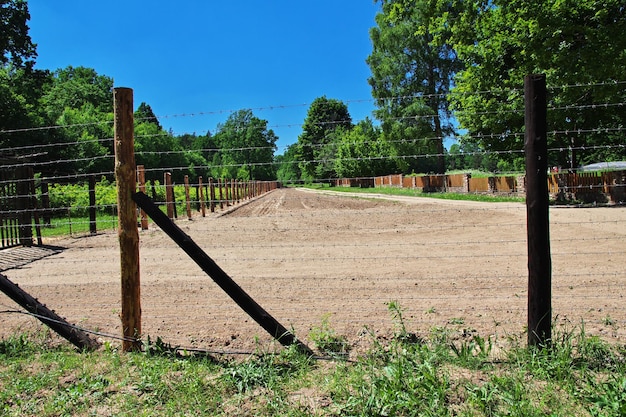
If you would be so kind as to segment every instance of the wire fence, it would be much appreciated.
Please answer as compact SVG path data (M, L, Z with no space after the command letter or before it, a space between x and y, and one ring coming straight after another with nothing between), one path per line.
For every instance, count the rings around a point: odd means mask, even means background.
M300 338L310 342L316 331L333 331L345 337L346 349L357 351L375 337L389 337L399 323L390 305L400 305L408 331L427 336L451 331L457 337L488 336L501 343L522 336L526 325L528 281L526 225L526 206L522 203L490 203L382 195L376 187L357 193L282 187L258 197L238 200L226 185L212 197L218 209L201 214L201 202L210 204L211 192L205 187L204 199L199 198L199 182L187 198L183 184L173 184L179 214L191 205L192 217L180 215L175 222L255 299ZM25 179L2 177L0 189L8 190L9 184L34 181L25 198L38 203L44 246L37 247L15 246L0 251L0 272L78 326L95 331L103 338L122 334L120 320L120 262L115 199L113 156L104 156L105 169L96 173L44 174ZM554 326L565 329L584 324L587 332L621 344L626 336L626 315L623 311L626 213L617 198L608 205L555 206L550 209L550 224ZM258 326L237 306L153 224L140 232L141 289L144 335L191 349L206 348L218 351L247 351L269 341ZM60 171L54 168L83 159L73 158L28 162L18 155L34 155L43 148L26 146L7 150L16 157L2 161L0 172L13 172L22 167L32 167L35 173ZM14 314L4 317L3 334L35 329L39 326L28 316ZM148 182L146 193L161 205L167 204L165 182ZM575 132L584 144L584 137L604 132L623 133L622 126L605 126ZM4 219L22 210L9 204L12 189L0 195ZM173 165L163 168L144 167L160 179L167 170L185 172L189 167ZM89 232L88 211L96 208L98 232ZM44 220L44 198L53 199L50 224ZM14 303L0 295L0 310L16 311ZM46 235L46 229L69 227L65 236ZM590 148L579 144L573 148L553 148L548 152L568 152ZM95 178L95 202L89 200L89 178ZM524 153L522 149L509 149L490 153ZM625 146L621 144L596 145L609 150ZM414 154L404 158L426 158L440 155ZM551 135L572 135L570 131L552 131ZM623 190L623 178L610 185ZM330 178L316 178L313 182L326 183ZM112 138L101 138L100 143L110 144ZM45 145L62 148L77 144ZM186 151L158 151L167 155ZM607 111L616 103L603 103ZM583 112L588 106L572 106ZM19 129L1 134L28 131Z

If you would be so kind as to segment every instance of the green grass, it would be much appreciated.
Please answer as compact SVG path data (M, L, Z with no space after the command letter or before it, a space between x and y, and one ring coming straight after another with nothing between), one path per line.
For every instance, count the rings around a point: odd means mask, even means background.
M463 193L425 192L416 189L395 187L358 188L356 187L333 187L323 184L304 185L305 187L313 189L321 189L340 192L353 193L371 193L389 195L435 198L442 199L487 202L514 202L525 203L525 197L517 197L505 195L491 194Z
M12 336L0 342L0 414L5 416L112 415L120 416L243 415L270 416L540 416L623 416L626 412L626 348L612 345L585 333L584 326L570 330L557 329L550 348L526 348L520 341L524 337L510 337L506 348L495 351L493 339L460 331L460 327L435 328L422 337L408 331L399 305L389 302L389 310L396 325L394 334L384 338L370 334L372 348L358 354L354 361L311 359L293 349L282 349L277 354L260 351L243 358L233 359L183 355L172 351L161 341L147 346L144 353L122 353L109 343L97 352L81 353L64 344L52 343L48 333ZM326 317L314 332L321 341L341 339L332 329Z
M40 229L43 238L57 237L66 236L83 235L90 232L90 224L89 217L82 216L80 217L75 216L69 217L56 217L52 218L49 225L44 225L42 219L40 219ZM96 217L96 227L97 231L111 230L117 227L118 221L117 216L106 214L102 214L98 213ZM33 222L33 235L35 235L35 225Z

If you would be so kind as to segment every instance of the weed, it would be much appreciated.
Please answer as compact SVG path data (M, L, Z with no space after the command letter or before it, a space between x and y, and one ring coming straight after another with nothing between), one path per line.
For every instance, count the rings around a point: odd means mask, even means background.
M342 335L338 335L330 325L330 313L323 316L321 324L317 327L313 327L309 333L309 337L315 344L318 349L324 353L329 354L347 354L349 351L349 346L346 337Z

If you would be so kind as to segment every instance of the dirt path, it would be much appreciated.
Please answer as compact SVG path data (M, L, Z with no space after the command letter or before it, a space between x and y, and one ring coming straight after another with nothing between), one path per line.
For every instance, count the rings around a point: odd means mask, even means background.
M523 333L526 321L526 214L524 204L496 204L368 195L356 197L292 189L278 189L227 214L177 222L238 284L284 325L306 340L312 327L319 326L326 317L335 332L346 336L355 347L369 340L365 328L382 335L392 332L394 324L386 304L395 300L403 309L408 329L423 335L441 327L503 339ZM550 213L553 266L553 307L557 326L571 328L584 320L586 331L623 344L626 336L626 313L624 309L626 208L552 208ZM200 269L157 228L140 233L141 253L143 333L176 345L219 349L252 349L258 340L263 344L270 339ZM63 250L17 268L7 270L3 273L70 321L92 329L119 335L119 249L115 232L53 242ZM24 315L2 314L1 335L36 328L39 324ZM0 310L14 309L16 305L0 294Z

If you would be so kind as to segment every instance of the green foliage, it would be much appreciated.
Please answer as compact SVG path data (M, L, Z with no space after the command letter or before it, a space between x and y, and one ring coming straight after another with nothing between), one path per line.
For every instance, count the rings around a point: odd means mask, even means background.
M326 354L346 354L350 351L347 339L344 335L338 335L330 325L330 313L323 316L320 326L314 326L309 333L309 337L320 351Z
M298 164L298 157L297 153L298 151L297 144L294 144L287 147L283 155L278 155L274 158L278 166L277 173L277 180L285 184L295 182L301 179L301 171Z
M334 164L334 168L338 177L351 178L384 175L397 171L396 165L391 157L393 154L393 147L383 139L381 129L375 126L369 118L368 118L356 124L352 129L346 131L342 131L338 138L336 148L336 158Z
M622 80L623 69L626 63L626 40L620 34L626 30L625 11L621 0L613 0L600 3L593 0L569 1L483 1L475 8L466 12L454 26L452 44L466 67L457 75L451 100L461 127L466 129L473 141L488 151L523 150L523 79L526 74L544 73L551 88L549 96L549 124L551 130L566 131L589 130L586 134L553 135L549 137L549 148L587 147L576 154L568 152L552 152L550 165L571 166L605 160L621 160L626 155L620 146L621 136L610 132L595 132L598 128L619 126L625 115L623 107L615 104L624 102L626 91L623 85L611 85L611 81ZM613 148L600 147L595 149L592 145L613 145ZM500 154L501 159L509 159L511 154Z
M27 69L31 69L37 55L36 50L36 46L32 41L28 33L29 29L27 23L30 18L27 1L23 0L3 0L0 4L0 64L3 66L10 64L18 68L26 67Z
M397 156L434 155L429 158L409 158L400 160L403 172L445 172L443 138L452 132L449 105L446 97L452 85L452 78L462 66L451 46L451 24L461 12L462 2L421 0L409 2L380 0L381 10L376 17L377 26L369 30L374 50L367 59L372 75L368 80L377 106L376 115L381 121L387 140L395 146Z
M255 117L251 110L240 110L231 114L225 123L219 125L216 133L212 139L218 150L213 156L211 173L213 177L225 179L258 180L271 180L276 178L273 162L273 156L276 146L277 137L272 130L267 128L267 121Z
M49 184L49 190L50 208L62 210L63 216L65 216L65 212L70 208L74 215L83 216L88 215L89 203L89 188L87 183L76 183L74 184ZM96 206L98 211L102 213L111 213L111 207L117 204L117 192L114 184L110 183L104 176L95 184Z
M336 142L340 136L342 131L348 131L352 126L352 120L346 104L339 100L326 98L326 95L315 99L310 106L302 128L302 133L298 138L296 153L301 173L301 179L305 180L334 178L336 176L333 165L336 153Z
M500 345L496 354L491 348L490 337L468 336L465 329L445 327L432 329L429 341L415 336L396 301L387 305L396 329L391 337L377 336L371 331L371 348L358 353L351 361L320 362L298 352L296 347L282 349L277 353L255 353L243 359L225 359L221 361L206 355L181 354L160 338L148 343L144 352L122 354L110 344L103 350L82 354L68 345L52 344L50 334L13 336L0 341L0 409L3 416L101 414L160 416L183 415L230 415L248 413L261 416L294 415L461 416L523 416L546 415L563 417L575 415L624 416L626 400L626 366L624 347L611 345L585 333L583 326L573 330L554 329L555 338L548 349L528 348L519 344L520 337L510 336L507 346ZM329 325L325 325L324 333L333 333Z

